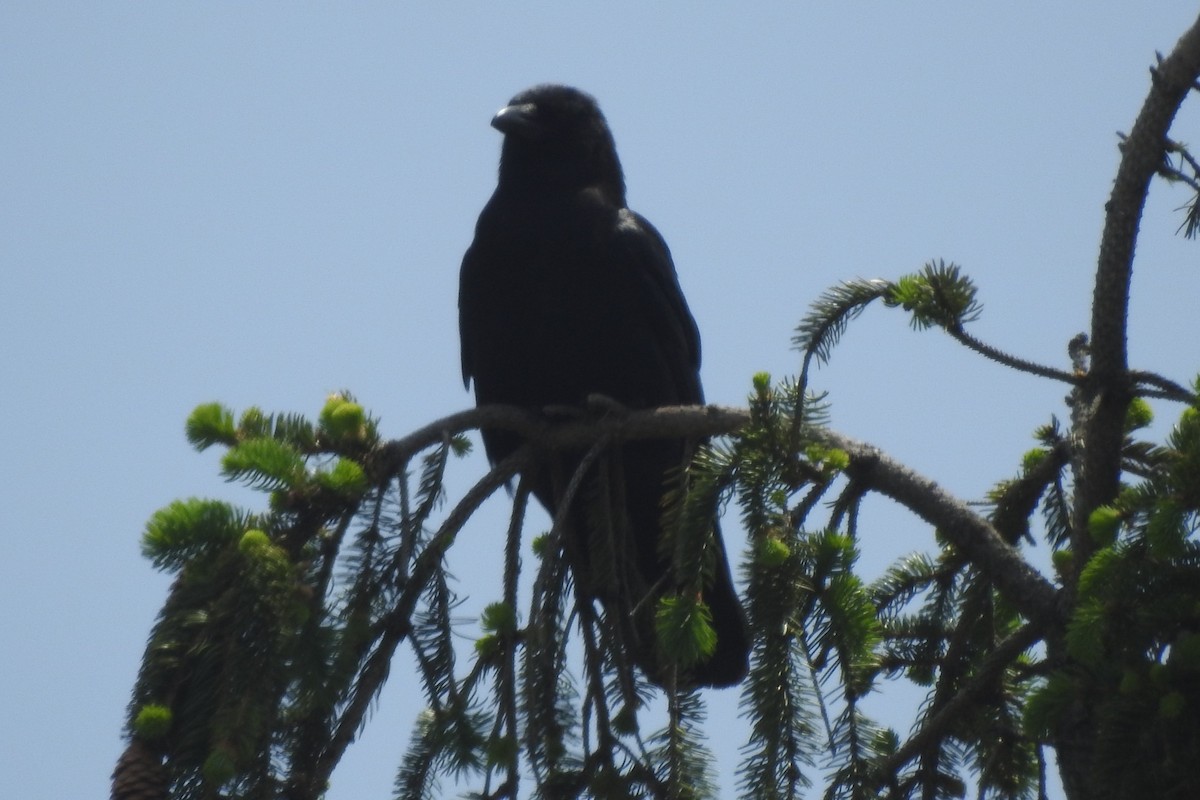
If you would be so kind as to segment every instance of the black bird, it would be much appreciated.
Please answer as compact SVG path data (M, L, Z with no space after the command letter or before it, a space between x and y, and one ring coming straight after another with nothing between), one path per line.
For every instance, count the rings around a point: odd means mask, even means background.
M540 412L549 406L584 407L590 395L602 395L632 409L704 402L699 377L699 334L681 291L667 245L655 227L626 206L624 177L608 125L592 96L567 86L541 85L518 94L492 118L492 125L504 135L496 190L482 212L461 267L459 307L464 385L473 380L477 404L512 404ZM577 495L563 545L578 588L621 621L630 657L655 683L665 679L655 650L653 619L656 597L672 588L666 560L659 551L664 480L684 464L691 447L679 439L625 443L605 467L594 469L593 484L603 468L618 486L607 496L618 521L609 527L628 532L624 559L596 530L596 515L584 512L588 490ZM715 655L683 677L686 685L728 686L741 682L747 671L748 645L743 612L734 589L726 554L718 531L713 582L702 595L712 613L717 640ZM565 455L557 469L541 469L533 481L533 493L552 514L583 453ZM514 434L484 430L485 450L493 462L510 455L521 443Z

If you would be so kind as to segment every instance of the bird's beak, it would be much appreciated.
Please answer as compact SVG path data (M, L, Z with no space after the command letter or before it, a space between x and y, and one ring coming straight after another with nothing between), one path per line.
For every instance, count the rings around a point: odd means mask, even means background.
M491 126L506 135L518 135L526 137L536 137L541 135L542 129L537 121L536 106L532 102L507 106L499 110L491 120Z

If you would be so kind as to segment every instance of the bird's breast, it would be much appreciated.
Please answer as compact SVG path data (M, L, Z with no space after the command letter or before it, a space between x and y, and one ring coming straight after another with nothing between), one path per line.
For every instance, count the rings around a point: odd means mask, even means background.
M635 292L618 265L610 263L611 243L603 227L588 219L552 214L546 220L513 220L513 225L489 228L500 233L494 239L474 245L464 275L463 295L472 298L472 308L465 310L472 321L470 349L474 355L472 369L480 401L514 403L537 406L582 403L590 393L605 394L633 406L648 404L650 398L642 397L645 380L630 380L642 372L658 369L644 321L639 318Z

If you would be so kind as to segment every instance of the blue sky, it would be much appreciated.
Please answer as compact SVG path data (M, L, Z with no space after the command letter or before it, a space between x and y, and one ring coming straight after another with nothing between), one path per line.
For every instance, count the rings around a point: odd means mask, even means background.
M487 121L514 92L539 81L571 82L599 98L616 136L633 205L666 236L704 341L704 382L711 402L741 404L755 371L795 372L790 333L814 297L842 278L900 276L937 257L958 262L977 280L986 310L975 334L1028 358L1066 367L1066 341L1086 327L1102 212L1117 161L1116 131L1128 129L1146 92L1154 50L1168 51L1197 14L1196 3L1159 0L1150 12L1125 2L999 3L771 3L729 10L710 5L608 3L589 9L541 4L7 2L0 9L0 375L6 463L0 524L9 547L0 570L0 677L7 720L0 730L0 796L40 798L103 796L144 641L169 583L138 555L139 531L153 510L188 494L252 499L217 476L215 454L194 455L181 433L187 412L205 400L316 414L328 392L349 387L395 437L472 402L461 385L455 311L458 262L494 183L499 137ZM900 314L875 308L854 325L815 385L831 392L836 429L880 445L968 499L1014 471L1034 427L1064 412L1064 388L981 362L938 333L913 334ZM1200 363L1195 313L1197 245L1174 236L1183 192L1157 186L1142 226L1131 323L1132 364L1188 381ZM417 706L402 685L390 689L366 734L338 771L329 798L386 797ZM862 543L868 573L932 538L893 505L873 503ZM466 588L489 572L501 499L464 535L450 562ZM733 692L712 694L713 735L727 789L743 734ZM461 488L485 467L478 456L456 466L451 482ZM1193 140L1200 116L1186 107L1174 136Z

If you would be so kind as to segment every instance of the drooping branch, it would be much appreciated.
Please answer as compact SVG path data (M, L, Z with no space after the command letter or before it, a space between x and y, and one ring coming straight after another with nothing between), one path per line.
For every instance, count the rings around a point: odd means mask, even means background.
M411 632L413 614L419 599L437 569L441 566L443 556L463 526L483 501L530 463L529 448L520 448L497 466L472 487L446 518L418 558L397 603L380 621L382 634L361 672L327 746L318 757L309 772L311 786L323 786L349 745L358 734L371 703L389 674L392 657L397 647ZM444 435L438 434L429 444L441 441ZM456 432L448 424L441 429ZM454 415L444 420L450 420L463 415ZM433 426L427 426L423 431L432 430Z
M1044 625L1059 622L1060 613L1058 593L1054 586L1025 560L1015 548L1008 544L991 523L930 479L919 474L875 448L824 429L815 437L823 444L845 451L850 459L849 473L860 484L895 500L930 524L972 564L993 582L1004 598L1030 620Z
M878 774L882 776L894 776L910 761L915 758L931 744L944 735L957 719L983 695L994 690L995 685L1005 669L1020 655L1038 642L1042 636L1036 625L1026 625L1001 642L983 661L965 685L935 713L925 720L921 726L879 769Z

